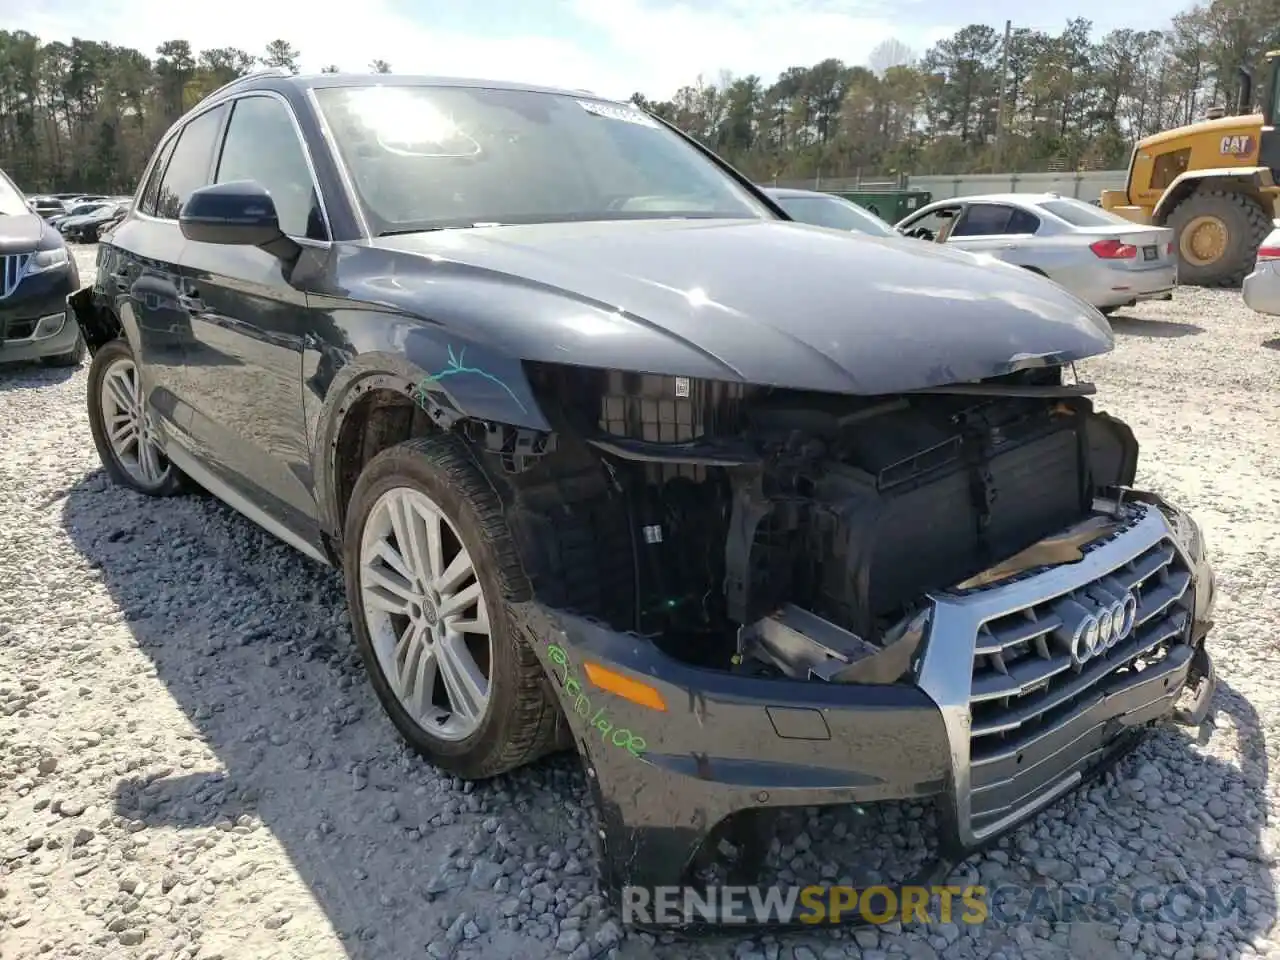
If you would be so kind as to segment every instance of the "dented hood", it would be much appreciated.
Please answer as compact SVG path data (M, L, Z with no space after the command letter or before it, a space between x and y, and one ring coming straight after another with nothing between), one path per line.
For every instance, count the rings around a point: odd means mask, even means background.
M522 320L498 331L481 315L476 332L499 338L523 357L661 373L686 373L791 388L879 394L982 379L1039 363L1072 361L1108 351L1114 345L1110 325L1096 310L1047 279L997 261L905 238L879 239L782 221L652 220L472 228L401 236L376 241L377 249L429 256L432 279L421 291L438 295L461 281L485 290L488 304L514 305ZM560 322L548 316L547 295L562 298Z

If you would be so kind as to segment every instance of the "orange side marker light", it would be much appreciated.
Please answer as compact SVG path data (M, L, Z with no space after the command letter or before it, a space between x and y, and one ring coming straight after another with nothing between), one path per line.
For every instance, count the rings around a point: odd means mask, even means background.
M665 701L657 689L649 685L622 675L597 664L585 661L584 670L589 680L599 688L642 706L661 712L667 712Z

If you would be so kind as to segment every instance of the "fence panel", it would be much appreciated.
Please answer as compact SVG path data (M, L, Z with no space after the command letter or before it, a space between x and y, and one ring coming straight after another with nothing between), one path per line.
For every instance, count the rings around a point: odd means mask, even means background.
M1033 193L1050 192L1091 202L1097 200L1104 189L1124 189L1127 170L1111 170L1067 173L977 174L973 175L911 176L908 183L911 189L929 191L935 200L991 193Z

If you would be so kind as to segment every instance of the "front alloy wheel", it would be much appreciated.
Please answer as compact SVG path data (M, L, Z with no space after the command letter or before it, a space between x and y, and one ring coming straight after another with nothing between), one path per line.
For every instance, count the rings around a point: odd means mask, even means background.
M512 770L562 746L562 716L545 674L511 604L531 598L531 589L505 519L503 506L463 440L454 435L410 439L377 454L362 469L348 501L344 527L342 565L355 640L378 698L404 740L438 766L465 779L487 778Z
M167 496L178 492L181 486L179 471L169 463L162 450L152 417L146 406L139 370L128 342L116 339L102 346L94 358L89 374L88 397L91 430L103 466L114 482L151 496Z
M370 637L381 668L402 707L426 733L452 742L474 734L489 707L492 643L486 599L471 558L456 529L423 491L397 486L380 495L365 525L360 550L359 584Z

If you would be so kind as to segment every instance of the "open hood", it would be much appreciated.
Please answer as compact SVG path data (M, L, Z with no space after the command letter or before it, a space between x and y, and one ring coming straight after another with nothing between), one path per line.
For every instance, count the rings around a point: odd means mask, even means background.
M12 253L29 253L35 250L43 235L44 222L36 213L15 215L0 215L0 255Z

